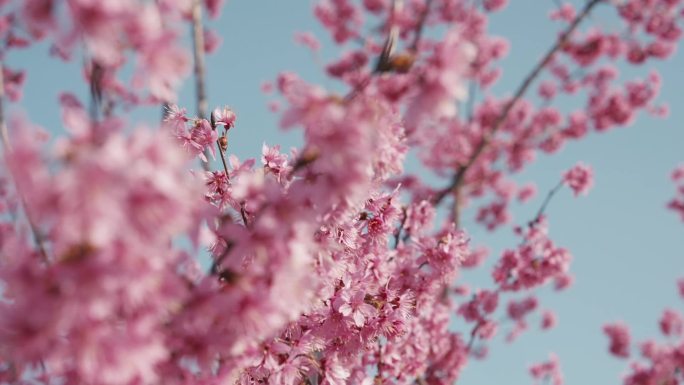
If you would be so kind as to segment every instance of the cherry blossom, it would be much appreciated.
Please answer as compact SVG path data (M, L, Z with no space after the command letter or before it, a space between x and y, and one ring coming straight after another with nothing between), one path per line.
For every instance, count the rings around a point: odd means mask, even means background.
M588 194L594 178L591 166L580 162L562 174L533 217L521 220L512 206L534 203L545 182L520 180L534 159L553 155L573 142L629 125L644 111L661 118L667 110L657 99L663 81L655 70L659 61L672 57L682 36L683 5L679 0L590 0L580 9L565 1L548 14L559 31L548 38L549 49L510 92L500 92L497 82L506 73L500 62L511 51L506 38L489 33L492 13L505 10L506 0L318 0L312 5L314 15L331 39L303 31L294 40L315 52L321 74L337 84L317 84L294 72L283 72L260 87L283 129L301 131L301 142L285 152L271 138L252 150L255 159L238 160L235 139L227 135L242 124L232 107L237 101L224 101L209 114L204 54L215 51L222 36L204 26L202 17L219 18L224 2L219 0L28 0L2 3L0 33L4 98L0 98L3 163L0 171L0 383L147 385L147 384L455 384L470 359L486 359L495 339L517 344L522 332L553 329L558 318L537 293L546 286L561 292L573 283L571 251L556 242L547 208L555 194L566 186L577 196ZM83 101L68 89L58 95L62 119L43 130L21 115L22 87L33 74L11 64L16 49L48 49L53 57L80 65L89 95ZM628 385L681 383L684 322L678 308L667 308L657 321L663 340L645 340L623 383ZM609 352L622 360L636 356L626 323L605 324ZM529 370L535 382L563 385L558 356L534 365ZM516 240L500 253L468 236L477 232L511 230ZM163 118L156 129L131 124L132 112L143 106L160 106ZM666 205L684 220L684 168L672 172L676 196ZM182 83L192 73L196 87L196 112L175 104ZM481 287L468 280L463 270L491 268ZM613 14L614 29L588 16L601 7ZM192 47L182 34L192 29ZM67 134L47 138L64 127Z
M586 165L579 163L565 173L563 177L565 182L570 186L576 196L581 194L585 196L593 184L593 172L591 168Z

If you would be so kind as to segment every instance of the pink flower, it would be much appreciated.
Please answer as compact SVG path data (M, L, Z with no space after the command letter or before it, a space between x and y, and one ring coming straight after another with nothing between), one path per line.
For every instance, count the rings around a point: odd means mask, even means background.
M218 138L218 133L212 129L210 124L207 120L203 119L201 120L197 120L188 133L184 127L180 128L174 135L179 139L180 139L186 149L193 155L197 156L205 162L208 161L204 154L204 150L208 149L215 158L215 148L214 144Z
M375 308L364 301L365 295L363 292L358 291L353 294L348 290L344 290L334 302L334 304L340 314L346 317L351 317L354 324L358 327L362 327L368 319L374 316L376 312Z
M524 186L518 191L517 200L523 203L526 202L531 199L535 196L537 192L537 187L533 184L529 184Z
M586 195L593 184L593 172L590 166L588 166L582 163L579 163L569 170L563 175L563 179L574 192L575 196L579 196L581 194Z
M176 89L190 69L190 59L186 51L175 44L175 37L171 34L166 34L146 44L150 45L144 51L138 61L139 69L134 78L134 84L138 86L146 85L149 88L151 95L163 101L174 101L176 98Z
M357 36L358 36L362 22L362 16L360 11L356 5L349 0L324 0L317 3L314 8L314 13L316 17L321 23L331 34L335 42L339 44L343 43Z
M261 160L263 165L270 171L279 177L283 172L287 170L288 164L288 160L287 155L280 153L280 146L278 145L270 147L264 143L262 146L262 156Z
M556 316L552 311L548 310L547 310L543 312L542 316L541 329L544 330L548 330L552 328L556 325L557 321L557 317Z
M374 13L378 13L382 11L387 8L389 4L389 0L363 0L363 4L366 9L370 12Z
M630 354L629 352L630 346L630 335L627 326L621 323L606 324L603 328L604 333L609 337L610 341L609 351L615 356L621 358L628 358Z
M204 35L204 49L207 54L210 54L215 52L221 44L222 40L221 36L214 31L215 30L206 29L203 31Z
M350 374L349 370L334 356L329 358L324 361L325 376L321 384L324 385L342 385L347 384L347 379L349 378Z
M484 0L483 5L486 11L493 12L498 11L505 7L507 3L507 0Z
M236 118L236 114L234 112L229 106L225 106L221 108L215 108L212 113L212 117L214 125L220 125L224 126L227 131L234 126Z
M299 32L295 34L295 41L298 43L308 47L311 51L315 52L320 50L321 45L320 43L313 33L309 32Z
M164 122L169 125L175 131L181 130L181 131L185 129L185 125L189 120L186 115L187 113L185 108L181 108L174 104L171 104L166 107Z
M553 99L556 94L557 90L555 83L554 83L550 81L544 81L546 82L542 82L539 88L538 92L541 97L547 101L549 101Z
M511 301L508 303L507 310L508 316L513 320L519 321L523 319L526 315L535 310L538 305L538 300L534 297L528 297L519 301Z
M535 380L535 384L540 384L547 379L551 379L551 384L556 385L563 385L563 379L558 358L555 354L551 354L549 361L544 362L533 365L530 369L530 374Z
M681 336L684 331L684 320L681 315L681 314L674 310L670 309L666 309L663 313L659 323L662 333L666 336Z
M571 275L567 274L557 276L554 280L554 289L559 291L562 290L566 289L571 286L574 280L574 279Z
M511 220L511 215L508 210L508 206L506 201L500 200L492 202L488 205L479 208L476 218L477 222L486 226L488 230L492 231L501 226L507 223Z
M461 264L461 268L476 268L480 266L485 260L489 253L489 250L485 248L478 248L470 251L464 258Z
M564 3L561 7L551 12L550 17L553 20L561 20L567 22L572 22L576 16L576 12L572 4L568 3Z
M677 182L681 181L684 182L684 164L678 167L672 172L671 177L672 181Z
M435 121L441 118L450 118L456 115L456 102L465 100L467 96L467 89L463 79L468 70L468 64L475 56L476 49L467 42L459 28L454 28L448 32L446 38L435 47L426 65L422 70L422 76L416 86L416 92L407 109L405 118L408 132L412 132L424 121Z
M213 19L217 19L220 15L221 9L223 6L224 0L203 0L204 5L208 11L209 17Z

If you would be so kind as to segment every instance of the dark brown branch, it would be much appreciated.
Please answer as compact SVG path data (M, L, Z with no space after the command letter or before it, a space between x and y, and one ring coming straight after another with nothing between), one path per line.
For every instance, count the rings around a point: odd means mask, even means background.
M93 60L91 63L90 76L89 83L90 81L90 117L93 124L99 120L102 101L102 82L104 74L104 68L100 64Z
M504 107L502 111L497 118L489 134L485 134L473 153L465 164L458 168L449 186L444 189L439 191L433 198L433 203L437 206L445 197L458 190L463 182L467 172L478 159L491 142L494 136L503 125L511 111L526 92L533 82L552 59L554 55L566 42L569 37L577 28L582 21L588 16L591 11L601 0L590 0L585 6L582 11L560 36L555 45L548 50L546 54L523 81L516 91L513 97Z

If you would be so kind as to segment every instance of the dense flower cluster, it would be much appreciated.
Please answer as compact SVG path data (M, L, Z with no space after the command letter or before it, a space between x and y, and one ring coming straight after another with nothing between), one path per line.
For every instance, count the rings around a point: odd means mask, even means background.
M655 103L661 80L656 72L620 83L616 63L640 64L670 56L681 36L682 2L677 0L588 1L580 11L567 2L549 16L562 28L557 41L511 96L496 96L491 89L503 72L497 62L507 54L508 42L487 32L489 14L505 8L505 0L486 0L481 4L463 0L321 0L313 7L316 18L346 52L326 65L326 73L347 89L341 96L285 71L263 88L277 90L285 109L279 117L282 128L303 130L303 145L285 154L278 145L264 143L259 158L241 161L229 151L228 132L240 129L238 116L228 105L203 114L201 91L197 115L173 104L175 89L193 64L177 32L189 21L198 31L202 9L216 18L223 1L171 0L28 0L0 2L1 57L46 38L53 54L65 59L83 54L84 73L91 90L90 111L72 93L61 94L62 123L69 133L49 144L44 131L18 115L0 122L5 145L0 194L0 382L22 384L284 384L454 384L470 358L485 358L489 343L501 328L510 343L529 327L536 312L540 331L555 327L556 315L543 307L533 291L549 284L559 291L572 284L570 252L552 240L544 210L552 196L566 184L576 195L586 194L594 182L591 168L580 163L564 173L535 217L514 229L520 243L503 251L492 266L490 287L470 288L459 280L459 271L478 267L488 255L486 248L472 244L460 222L463 207L473 207L478 223L491 231L514 221L508 205L529 200L537 192L534 185L517 186L511 176L525 168L540 153L554 153L567 142L629 124L641 110L661 116L666 110ZM675 345L643 344L642 353L650 365L636 364L626 384L678 383L684 366L682 341ZM118 109L151 103L164 105L161 128L127 130ZM622 24L618 32L578 27L597 6L614 8ZM626 326L616 324L605 326L613 355L628 358L630 341ZM563 384L557 356L530 368L534 380ZM428 185L422 175L404 171L404 163L411 150L426 168L445 180L443 186ZM4 94L18 101L26 73L3 67ZM681 339L684 322L678 312L667 309L659 324L664 336ZM214 50L218 38L204 30L204 44L194 39L195 75L200 80L202 53ZM566 112L552 103L560 95L577 98L584 108ZM315 35L303 31L295 39L315 52L322 47ZM684 189L679 185L678 196L668 205L684 217ZM134 61L132 78L125 82L122 75L128 60ZM445 202L452 204L449 219L437 214ZM483 100L468 99L468 89L479 90ZM466 324L466 330L453 330L454 319ZM684 173L680 168L672 178L681 185ZM210 255L205 267L198 261L203 252ZM526 93L538 79L537 96Z

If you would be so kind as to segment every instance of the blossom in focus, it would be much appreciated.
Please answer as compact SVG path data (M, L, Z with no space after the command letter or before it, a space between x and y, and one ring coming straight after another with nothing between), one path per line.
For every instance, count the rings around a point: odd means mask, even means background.
M235 125L236 116L235 112L228 106L218 107L214 109L212 113L213 123L216 125L220 125L224 126L226 130L231 128Z

